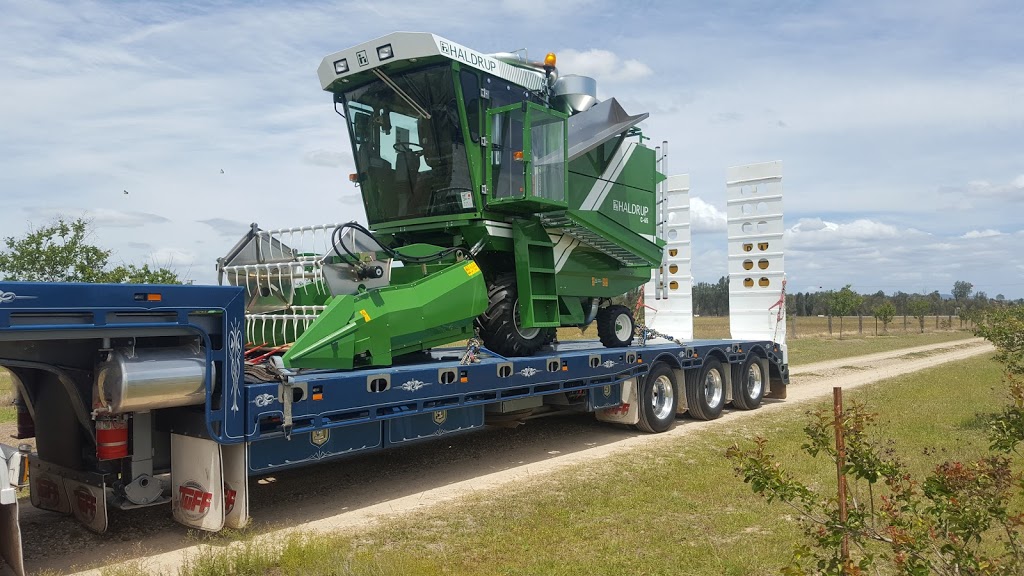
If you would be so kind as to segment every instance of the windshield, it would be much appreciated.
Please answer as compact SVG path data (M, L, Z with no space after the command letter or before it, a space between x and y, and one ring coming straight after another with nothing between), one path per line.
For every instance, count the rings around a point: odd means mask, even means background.
M463 142L452 72L449 64L388 76L408 98L404 98L382 79L345 93L347 113L354 148L358 177L370 223L473 212L474 204L466 150Z

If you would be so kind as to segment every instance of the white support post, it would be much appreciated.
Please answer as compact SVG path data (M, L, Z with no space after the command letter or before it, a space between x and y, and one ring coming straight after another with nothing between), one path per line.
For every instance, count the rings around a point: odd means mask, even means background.
M670 176L665 183L666 191L663 208L664 238L666 242L662 267L652 270L652 282L645 285L646 325L658 331L682 340L693 339L690 212L689 201L690 175Z
M727 203L730 316L731 338L737 339L772 340L780 345L784 360L788 362L785 345L786 335L784 291L785 277L783 251L784 230L783 217L782 162L777 161L728 168L727 173Z

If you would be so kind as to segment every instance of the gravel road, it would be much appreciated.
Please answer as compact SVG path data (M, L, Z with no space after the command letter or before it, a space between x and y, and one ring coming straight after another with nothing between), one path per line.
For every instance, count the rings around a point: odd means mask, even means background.
M750 416L752 412L728 411L721 419L705 423L682 418L674 429L657 437L597 422L590 414L536 419L517 429L489 428L476 432L297 470L252 479L250 512L255 519L254 531L272 535L281 530L338 530L366 524L378 519L451 500L469 491L489 489L668 438L736 424L736 420ZM173 573L181 558L203 538L172 521L167 506L123 512L111 509L109 532L98 536L83 529L73 519L33 508L25 501L20 512L27 566L30 571L50 570L99 574L90 568L147 556L149 568ZM806 401L829 395L833 386L851 388L994 350L985 340L972 339L793 367L788 400L766 400L759 411L791 409ZM10 431L0 428L0 436L6 438ZM944 353L955 348L956 354Z

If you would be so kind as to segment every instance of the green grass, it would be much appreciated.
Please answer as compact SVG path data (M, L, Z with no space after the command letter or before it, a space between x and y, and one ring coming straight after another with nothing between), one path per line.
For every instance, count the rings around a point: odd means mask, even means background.
M13 405L14 398L12 376L6 369L0 367L0 423L14 422L16 419L16 411Z
M788 341L789 362L792 366L888 351L897 349L949 342L974 337L969 331L950 331L919 334L905 334L874 337L837 339L825 337L796 339Z
M776 574L788 558L792 545L802 537L789 508L763 502L737 477L723 455L727 446L761 435L771 438L771 450L790 472L827 492L834 488L834 467L801 453L803 410L758 414L743 422L675 440L652 437L649 448L574 467L532 482L469 495L457 503L383 522L354 534L300 536L285 543L283 549L269 550L253 541L242 546L244 554L203 549L181 572L182 576L210 574L648 574ZM861 400L880 415L876 437L887 441L918 475L946 459L974 459L986 453L985 418L1005 402L999 364L979 357L848 392L846 401Z

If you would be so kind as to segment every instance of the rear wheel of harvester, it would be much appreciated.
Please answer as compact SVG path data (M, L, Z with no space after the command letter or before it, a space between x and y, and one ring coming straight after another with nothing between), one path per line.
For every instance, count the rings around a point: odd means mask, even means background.
M718 418L721 414L725 403L725 374L722 364L717 358L709 357L705 361L700 371L687 378L686 387L686 395L688 411L694 418L702 420L710 420Z
M520 309L515 274L506 274L498 277L489 287L488 292L489 305L485 312L478 317L476 323L485 347L501 356L528 356L553 339L554 328L523 328L520 324Z
M631 310L625 306L619 305L611 305L599 310L596 319L598 336L603 345L610 348L630 346L634 336L635 323Z
M665 362L657 362L651 368L640 386L638 402L639 419L636 426L639 430L650 433L658 433L667 431L674 424L676 412L678 387L674 371Z
M750 354L744 363L739 377L733 383L733 406L738 409L749 410L757 408L760 404L764 394L766 378L762 368L761 359L757 354Z

